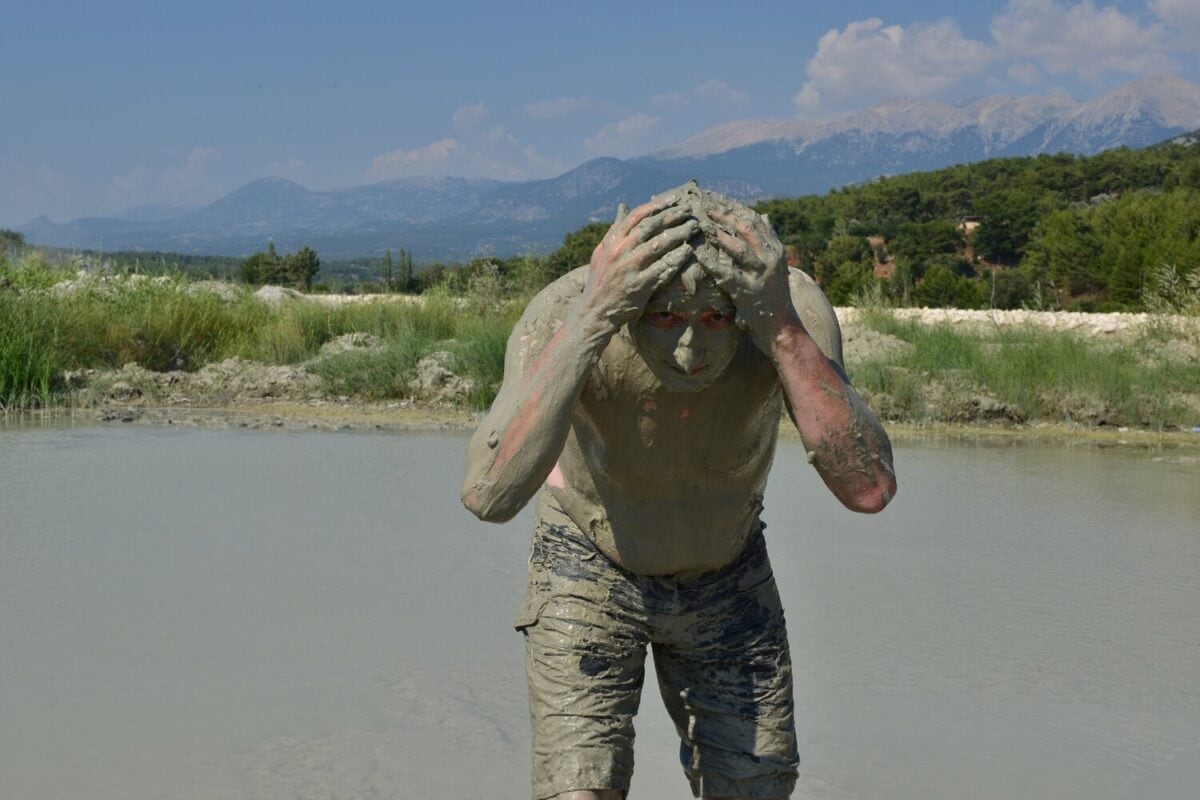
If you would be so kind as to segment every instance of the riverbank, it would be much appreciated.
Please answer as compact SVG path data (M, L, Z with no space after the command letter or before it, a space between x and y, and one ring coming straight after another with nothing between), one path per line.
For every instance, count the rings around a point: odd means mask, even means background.
M402 433L444 431L465 433L473 430L483 412L459 408L398 402L364 402L318 400L303 402L259 402L220 407L159 406L108 404L87 407L73 406L0 414L0 428L79 426L150 426L187 428L298 431L383 432ZM1158 431L1044 422L1029 424L904 423L891 421L884 425L895 444L968 444L993 447L1034 446L1136 449L1177 453L1189 461L1200 460L1200 432L1179 430ZM781 438L798 438L797 432L785 418L780 425Z
M268 287L253 293L244 286L165 279L102 277L50 284L51 277L36 273L43 285L11 286L0 297L0 410L56 409L49 417L181 425L340 429L419 429L464 427L492 401L502 376L505 342L524 304L520 298L478 292L461 298L441 290L419 298L400 296L319 297ZM856 388L890 428L917 436L1003 436L1104 441L1189 441L1200 424L1200 320L1160 315L940 309L839 308L847 371Z

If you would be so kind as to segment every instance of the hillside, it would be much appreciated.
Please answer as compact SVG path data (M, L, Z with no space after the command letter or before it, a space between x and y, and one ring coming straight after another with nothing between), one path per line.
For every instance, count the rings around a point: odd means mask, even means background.
M41 217L20 230L30 243L91 250L150 250L244 257L273 240L282 251L311 246L329 260L382 255L387 249L411 251L418 262L463 261L482 255L502 257L549 251L567 232L591 221L610 220L619 202L634 205L657 192L692 178L744 202L820 193L884 176L932 170L992 158L1066 152L1084 156L1117 147L1142 147L1200 128L1200 86L1173 77L1138 80L1085 103L1058 94L1045 97L989 97L958 105L898 98L834 121L777 120L741 121L704 132L662 152L631 160L597 158L552 179L522 182L420 177L318 192L280 178L264 178L241 187L201 209L184 206L131 209L109 218L84 218L61 224Z
M1200 271L1200 151L1194 135L1184 135L1141 150L1117 149L1089 157L1064 155L998 159L885 179L816 196L765 202L756 207L768 214L791 253L793 264L815 275L836 304L863 292L881 291L902 305L1015 308L1025 306L1087 310L1136 310L1170 289L1159 278L1169 266L1181 282Z

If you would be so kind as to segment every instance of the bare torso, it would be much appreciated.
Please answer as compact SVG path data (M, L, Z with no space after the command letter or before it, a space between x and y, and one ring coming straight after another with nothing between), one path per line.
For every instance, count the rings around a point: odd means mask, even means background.
M757 525L779 425L782 402L781 387L774 366L745 335L728 370L709 386L698 392L670 392L652 375L625 329L613 337L590 374L573 414L571 429L538 508L539 517L549 522L564 522L563 515L585 532L608 558L634 572L650 575L697 573L722 567L736 558ZM559 279L534 300L523 322L527 358L533 358L555 332L583 288L587 269L579 269ZM803 273L795 272L791 282L796 305L826 354L840 362L840 338L832 309Z

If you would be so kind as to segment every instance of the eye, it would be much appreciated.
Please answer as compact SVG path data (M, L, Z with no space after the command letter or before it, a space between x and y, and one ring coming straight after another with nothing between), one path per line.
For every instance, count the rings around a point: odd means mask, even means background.
M646 317L647 321L654 327L661 329L670 329L681 323L685 319L682 315L668 310L652 311Z
M701 317L701 321L707 328L716 330L725 328L732 324L734 320L733 315L714 309L709 309L704 312Z

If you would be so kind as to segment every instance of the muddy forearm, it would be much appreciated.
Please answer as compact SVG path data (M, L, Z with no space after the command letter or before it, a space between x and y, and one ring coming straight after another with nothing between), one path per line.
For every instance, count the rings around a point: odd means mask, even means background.
M883 509L895 494L896 486L890 441L878 420L845 378L840 368L825 356L797 320L779 327L773 338L773 356L784 390L789 411L809 454L809 458L828 487L848 509L874 514Z
M465 506L481 519L500 522L512 518L532 497L552 469L567 438L574 409L591 370L616 329L606 321L576 309L514 382L506 381L489 412L471 439L461 496Z

